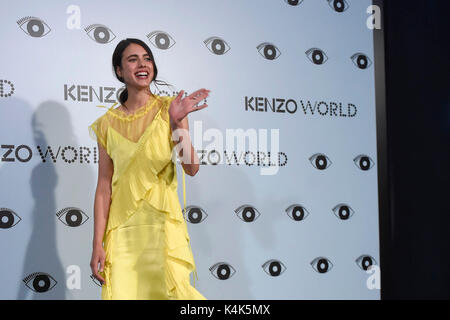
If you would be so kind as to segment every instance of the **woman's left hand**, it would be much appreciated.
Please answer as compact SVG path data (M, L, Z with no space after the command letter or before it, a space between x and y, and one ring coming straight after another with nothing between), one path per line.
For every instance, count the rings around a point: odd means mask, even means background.
M205 103L199 106L196 105L202 100L208 97L210 90L205 89L201 89L194 92L188 96L182 99L183 93L184 95L184 90L181 90L175 99L171 103L169 110L169 114L172 121L176 124L180 123L185 118L188 113L200 110L207 107L207 104Z

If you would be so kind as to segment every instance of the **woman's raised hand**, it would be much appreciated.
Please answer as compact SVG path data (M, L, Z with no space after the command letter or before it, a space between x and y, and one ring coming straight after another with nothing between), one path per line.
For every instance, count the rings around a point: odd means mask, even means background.
M202 100L208 97L210 90L205 89L201 89L194 92L188 96L184 98L182 98L185 90L181 90L175 99L171 103L169 110L169 114L171 118L175 123L179 123L185 118L188 113L200 110L207 107L207 104L205 103L199 106L196 105Z

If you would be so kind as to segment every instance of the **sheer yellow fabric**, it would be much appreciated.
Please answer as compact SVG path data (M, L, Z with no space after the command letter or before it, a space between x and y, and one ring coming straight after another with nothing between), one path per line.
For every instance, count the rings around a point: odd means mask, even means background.
M177 192L177 170L172 151L174 146L171 136L171 130L169 122L168 109L174 97L153 96L133 114L129 115L111 106L106 113L89 126L89 134L104 147L114 164L111 201L107 224L103 240L106 254L106 260L103 274L105 279L102 289L102 299L180 299L187 300L206 299L196 288L190 285L189 274L196 271L186 223L180 205ZM185 183L183 170L183 195L185 208Z

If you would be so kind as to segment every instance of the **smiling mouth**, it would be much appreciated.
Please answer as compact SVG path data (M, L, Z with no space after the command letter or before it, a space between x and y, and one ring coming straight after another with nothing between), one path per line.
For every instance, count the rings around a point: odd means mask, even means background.
M139 79L147 79L149 74L147 73L149 72L139 72L134 75Z

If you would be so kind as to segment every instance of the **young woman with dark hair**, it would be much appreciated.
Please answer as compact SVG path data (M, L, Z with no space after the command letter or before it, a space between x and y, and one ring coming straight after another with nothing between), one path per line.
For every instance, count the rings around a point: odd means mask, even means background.
M89 126L90 135L98 141L99 156L98 179L94 205L94 231L92 256L90 264L93 276L102 283L102 299L207 299L190 284L189 274L196 271L186 224L177 194L177 173L174 153L180 156L183 172L193 176L199 171L199 161L190 139L187 114L206 108L207 104L197 105L209 95L209 90L201 89L183 98L183 90L175 97L158 96L150 91L150 84L166 84L156 79L158 73L154 57L149 47L139 39L128 38L119 42L113 54L112 62L116 78L127 86L119 96L120 106L114 109L114 105Z

